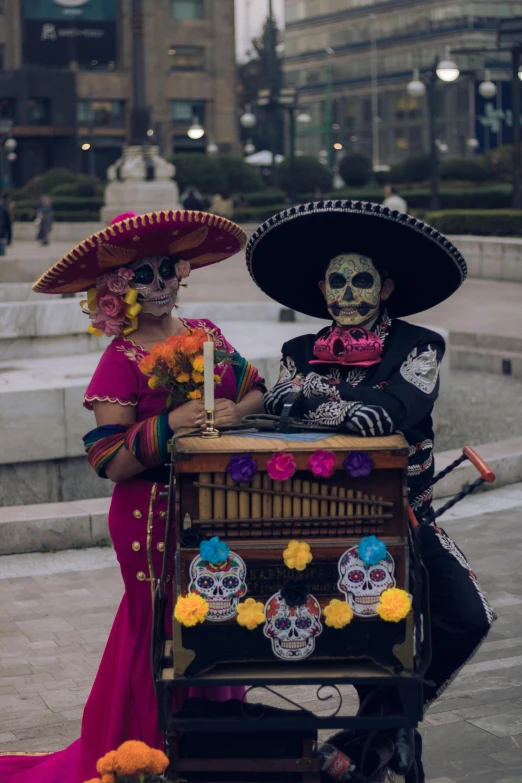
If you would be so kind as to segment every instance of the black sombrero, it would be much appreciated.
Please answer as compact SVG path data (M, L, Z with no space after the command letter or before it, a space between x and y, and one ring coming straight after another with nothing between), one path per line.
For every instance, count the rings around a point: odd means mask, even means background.
M395 289L387 303L387 310L392 317L405 316L424 311L444 301L458 289L467 276L466 262L452 243L434 228L410 215L391 210L375 203L348 200L317 201L291 208L277 214L261 225L250 238L246 250L247 266L254 281L267 295L289 308L315 317L331 319L323 297L317 285L330 259L343 252L358 252L370 257L377 266L384 267L395 284Z

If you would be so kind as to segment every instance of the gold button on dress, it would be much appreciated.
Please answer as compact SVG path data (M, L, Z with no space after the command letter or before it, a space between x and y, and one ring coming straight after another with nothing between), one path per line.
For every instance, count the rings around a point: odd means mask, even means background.
M146 579L146 575L143 571L139 571L136 576L139 581L145 581Z
M162 518L166 518L167 512L165 511L161 511L159 515Z
M138 509L137 509L133 511L133 514L136 519L141 519L143 515L141 511Z
M165 543L163 542L158 542L157 545L157 550L160 552L164 552L165 550Z
M136 541L135 540L132 544L132 548L135 552L139 552L141 550L141 546L140 542Z

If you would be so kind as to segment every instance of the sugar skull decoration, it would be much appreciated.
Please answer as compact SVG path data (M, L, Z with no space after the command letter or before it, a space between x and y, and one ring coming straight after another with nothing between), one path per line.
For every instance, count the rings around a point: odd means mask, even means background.
M273 653L280 659L292 661L303 660L312 654L315 648L316 637L322 632L323 627L320 620L321 614L321 607L315 597L310 594L306 596L304 603L292 606L288 604L279 592L271 597L265 607L266 622L264 628L264 635L271 640Z
M130 269L134 272L133 286L138 292L138 303L141 304L142 313L154 315L158 317L171 312L174 306L179 289L181 280L189 276L190 270L190 262L181 260L177 261L172 257L167 255L143 258L130 265Z
M355 327L344 329L336 326L326 334L318 339L314 345L313 353L316 358L310 361L310 364L319 364L324 363L366 367L381 362L382 343L377 335L361 327Z
M384 280L370 258L353 252L349 252L338 255L331 260L327 269L324 281L318 283L325 298L328 310L338 326L343 327L364 326L373 322L378 314L381 300L386 300L391 294L393 290L393 283L389 280Z
M396 586L394 560L387 550L383 542L379 542L382 546L381 550L373 541L371 545L360 546L365 542L364 538L359 547L355 546L347 550L341 557L338 564L339 579L337 587L344 595L346 601L356 616L363 617L371 617L379 615L377 609L380 597L383 592ZM380 554L380 559L376 559L376 553Z
M189 591L201 596L208 602L209 608L206 620L213 622L225 621L234 617L237 613L237 608L239 601L247 592L245 563L237 554L229 550L227 544L216 538L202 542L200 546L200 553L192 562L190 566L190 578Z

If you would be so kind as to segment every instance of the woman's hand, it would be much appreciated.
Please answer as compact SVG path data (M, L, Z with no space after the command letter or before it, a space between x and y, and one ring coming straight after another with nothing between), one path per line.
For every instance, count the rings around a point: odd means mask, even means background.
M219 398L215 400L215 426L221 428L234 425L241 423L243 416L240 408L232 401L227 399Z
M192 400L178 407L169 413L168 421L171 429L174 430L184 427L193 428L202 427L205 422L204 404L202 400Z

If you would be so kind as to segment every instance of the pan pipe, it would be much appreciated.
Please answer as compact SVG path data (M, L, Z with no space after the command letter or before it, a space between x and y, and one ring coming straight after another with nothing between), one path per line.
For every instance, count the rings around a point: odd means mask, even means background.
M197 489L199 513L197 519L190 519L190 526L197 526L205 536L218 536L230 538L286 537L303 535L329 538L337 536L378 534L382 532L385 521L392 518L393 503L375 494L369 494L323 481L296 478L282 482L272 480L266 473L257 473L249 484L236 484L226 472L200 473L194 485Z

